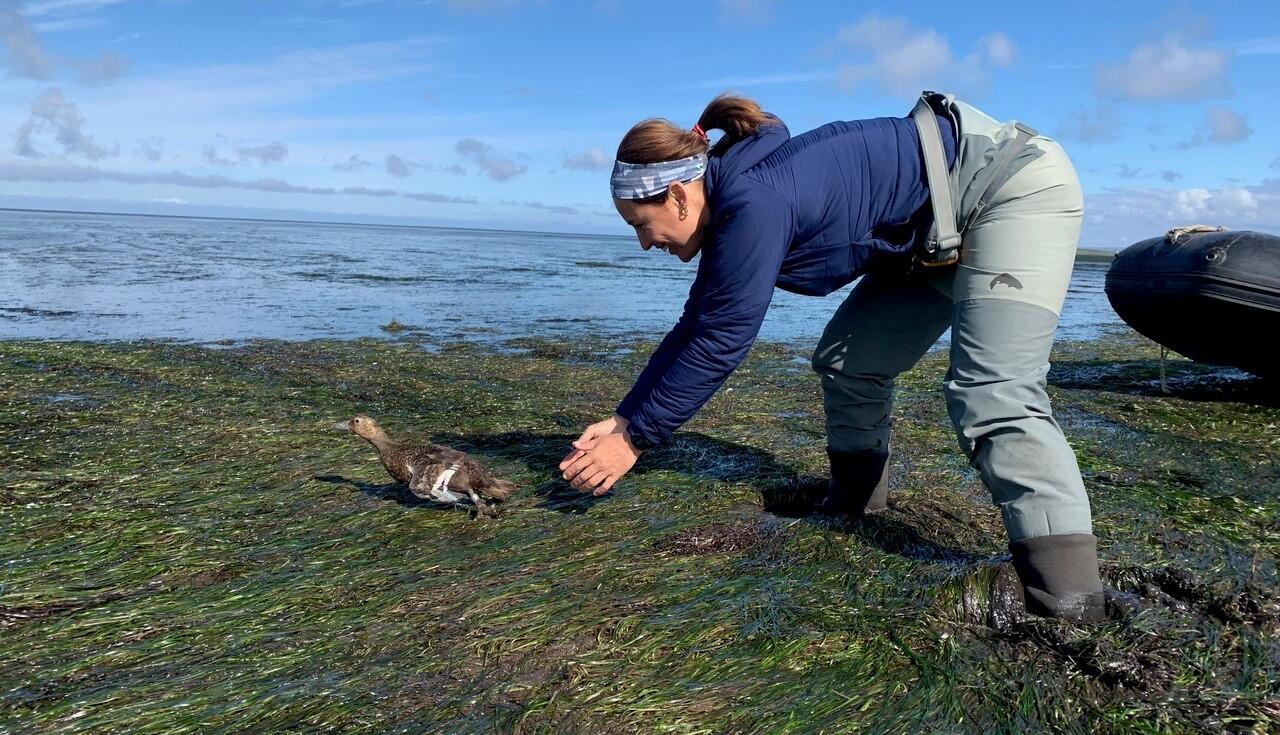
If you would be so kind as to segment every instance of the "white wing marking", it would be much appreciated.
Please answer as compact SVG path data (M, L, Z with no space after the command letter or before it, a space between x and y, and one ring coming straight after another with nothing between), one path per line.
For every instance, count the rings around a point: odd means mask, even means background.
M429 493L433 498L441 502L457 503L461 501L462 497L450 491L447 486L458 469L457 463L440 473L435 481Z

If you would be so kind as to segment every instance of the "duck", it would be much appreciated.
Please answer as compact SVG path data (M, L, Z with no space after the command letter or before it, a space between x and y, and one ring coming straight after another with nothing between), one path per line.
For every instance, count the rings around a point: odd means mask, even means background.
M497 478L480 462L461 451L433 443L411 444L397 442L390 438L374 419L364 415L358 415L349 420L334 424L334 428L352 433L364 439L374 446L384 467L394 480L407 486L414 496L451 505L461 505L468 499L478 516L496 516L492 502L509 500L516 487L513 483Z

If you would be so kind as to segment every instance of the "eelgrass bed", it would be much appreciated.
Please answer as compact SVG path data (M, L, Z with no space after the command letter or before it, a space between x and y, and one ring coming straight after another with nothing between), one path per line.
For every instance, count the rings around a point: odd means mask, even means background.
M1276 606L1280 518L1280 398L1254 378L1178 361L1169 366L1168 395L1161 392L1156 349L1125 332L1103 342L1060 346L1050 382L1057 413L1077 451L1092 496L1107 581L1142 602L1135 617L1094 628L994 615L1005 542L997 513L954 443L939 388L946 354L932 355L900 381L891 510L852 527L803 514L825 471L820 394L804 352L763 344L700 416L602 499L579 495L557 479L556 464L583 425L608 415L652 347L530 341L494 348L422 343L411 333L389 341L262 343L215 348L157 343L0 342L0 732L506 732L529 733L1274 732L1280 729L1280 614ZM522 488L494 521L415 500L386 476L368 445L330 426L359 412L375 416L394 436L426 438L470 451Z

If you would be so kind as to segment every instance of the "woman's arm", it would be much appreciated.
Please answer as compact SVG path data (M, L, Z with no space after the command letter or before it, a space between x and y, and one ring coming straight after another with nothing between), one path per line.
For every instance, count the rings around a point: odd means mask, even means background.
M712 246L702 253L708 281L699 301L692 335L649 392L649 396L630 413L620 413L630 421L629 433L655 445L665 440L707 402L750 351L771 301L778 275L791 240L792 230L791 211L775 196L762 202L758 193L751 198L750 205L735 206L725 201L725 213L717 219Z
M722 202L722 214L716 218L713 242L703 252L699 278L705 285L697 299L697 309L681 318L692 323L691 335L680 347L664 365L651 358L650 367L662 367L640 401L635 388L619 408L618 418L627 420L626 428L600 435L591 447L571 452L560 465L566 479L577 488L603 494L631 468L639 454L630 438L634 436L653 446L660 443L704 405L749 352L768 308L781 265L792 236L791 210L774 194L763 201L758 190L748 206Z
M615 412L618 416L628 416L634 413L647 398L651 390L692 337L701 299L707 280L705 265L707 261L703 259L699 261L698 272L685 303L681 317L664 338L651 356L646 366L635 381L632 388L620 403Z

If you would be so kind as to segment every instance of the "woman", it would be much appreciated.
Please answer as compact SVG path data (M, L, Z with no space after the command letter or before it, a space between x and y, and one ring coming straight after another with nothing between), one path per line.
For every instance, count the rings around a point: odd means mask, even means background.
M612 182L614 204L646 250L658 248L687 262L702 255L683 315L659 346L612 418L588 426L559 467L574 487L603 494L628 472L643 451L664 441L705 403L743 359L753 343L775 287L806 295L824 296L864 275L828 324L812 359L823 386L831 476L823 511L855 517L884 506L894 378L916 362L951 326L950 366L943 389L960 444L1000 509L1029 612L1084 621L1102 617L1104 604L1089 505L1073 452L1052 416L1045 386L1051 342L1072 270L1082 214L1082 195L1073 167L1058 144L1017 123L1001 123L948 96L925 93L914 117L834 122L792 139L784 124L747 98L721 95L708 106L691 132L661 120L644 120L629 131L619 146ZM955 264L935 244L957 227L964 240ZM725 133L713 147L703 131L715 129ZM929 167L941 196L930 198ZM917 260L939 267L906 267ZM945 207L937 227L934 206Z

